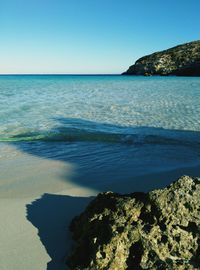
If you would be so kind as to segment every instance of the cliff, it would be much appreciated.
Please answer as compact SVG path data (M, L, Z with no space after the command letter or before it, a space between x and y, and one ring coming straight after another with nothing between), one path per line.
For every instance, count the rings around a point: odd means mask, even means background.
M128 70L122 74L125 75L166 75L189 76L200 76L200 40L195 41L177 46L160 52L156 52L152 54L143 57L137 60L134 65L130 66Z
M135 193L126 195L122 195L110 192L105 193L101 193L92 201L84 212L73 220L71 224L71 231L76 242L74 250L67 263L72 270L129 270L133 269L138 270L145 269L158 270L190 270L199 269L200 261L200 179L184 176L166 188L147 193Z

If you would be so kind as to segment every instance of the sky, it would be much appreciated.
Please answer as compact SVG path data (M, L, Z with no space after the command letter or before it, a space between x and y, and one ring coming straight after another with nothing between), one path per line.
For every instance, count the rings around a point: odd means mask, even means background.
M0 74L50 74L56 73L75 74L117 74L124 71L140 57L161 50L180 44L200 39L200 0L169 0L165 1L161 0L0 0Z

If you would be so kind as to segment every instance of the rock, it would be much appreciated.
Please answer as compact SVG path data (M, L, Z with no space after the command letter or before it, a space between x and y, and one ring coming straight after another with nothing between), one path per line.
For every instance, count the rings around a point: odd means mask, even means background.
M125 75L147 75L145 76L154 75L166 75L189 76L200 76L200 39L199 41L195 41L177 46L163 51L154 53L143 57L137 60L134 65L130 66L127 71L122 74Z
M101 193L92 201L83 213L72 221L70 228L73 234L73 237L76 242L72 255L68 258L67 265L74 270L135 270L146 269L181 270L200 269L200 179L184 176L164 189L157 190L147 193L136 193L125 195L116 194L111 192Z

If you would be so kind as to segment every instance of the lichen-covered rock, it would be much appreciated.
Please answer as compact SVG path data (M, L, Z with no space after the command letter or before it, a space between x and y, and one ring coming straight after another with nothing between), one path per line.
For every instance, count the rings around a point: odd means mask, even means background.
M195 41L188 43L177 46L163 51L154 53L143 57L137 60L134 65L130 66L128 70L122 74L127 75L168 75L191 76L200 76L200 41Z
M73 233L73 237L76 242L74 250L72 254L68 259L67 263L71 269L76 270L141 270L139 269L181 270L200 269L200 179L184 176L165 189L157 190L147 193L135 193L126 195L122 195L110 192L105 193L101 193L92 201L84 212L73 220L71 224L71 230Z

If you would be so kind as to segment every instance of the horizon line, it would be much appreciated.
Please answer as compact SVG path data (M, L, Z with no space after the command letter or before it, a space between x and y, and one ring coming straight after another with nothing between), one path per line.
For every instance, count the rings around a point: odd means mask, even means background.
M86 74L82 73L0 73L0 76L21 76L19 75L27 76L25 75L30 76L35 76L33 75L42 76L56 75L61 76L114 76L121 75L121 73L95 73L97 74L91 73L84 73Z

